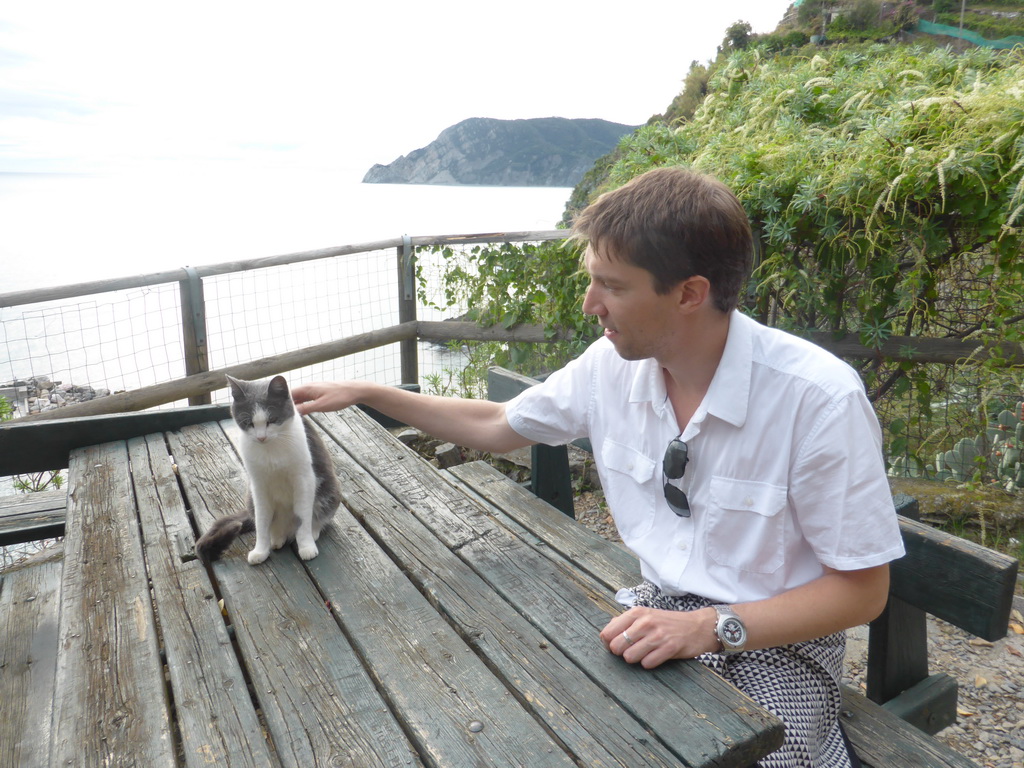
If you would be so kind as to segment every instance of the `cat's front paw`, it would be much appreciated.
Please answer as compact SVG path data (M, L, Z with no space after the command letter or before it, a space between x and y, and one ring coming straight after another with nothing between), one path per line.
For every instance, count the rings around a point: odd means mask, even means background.
M302 560L309 560L316 557L318 554L318 548L315 543L309 543L309 544L298 546L298 554Z
M264 562L269 557L269 550L264 551L253 549L248 555L248 561L250 565L257 565Z

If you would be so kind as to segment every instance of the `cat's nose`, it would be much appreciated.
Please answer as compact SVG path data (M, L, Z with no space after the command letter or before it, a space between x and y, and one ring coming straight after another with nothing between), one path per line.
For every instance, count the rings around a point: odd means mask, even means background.
M256 437L257 441L261 442L261 443L265 442L267 438L266 435L257 435Z

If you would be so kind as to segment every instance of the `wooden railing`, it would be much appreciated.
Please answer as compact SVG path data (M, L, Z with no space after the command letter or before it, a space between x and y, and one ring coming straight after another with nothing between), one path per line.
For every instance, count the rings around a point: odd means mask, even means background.
M225 386L224 374L245 378L260 378L399 342L402 384L418 384L417 341L477 340L540 343L558 340L560 336L548 336L541 326L485 327L463 322L431 322L418 320L415 275L416 249L424 247L555 240L565 238L564 230L461 235L405 237L241 261L236 261L84 283L0 294L0 308L17 306L176 282L179 286L185 372L184 377L25 417L17 421L58 419L135 411L187 399L192 406L210 403L209 393ZM207 277L395 248L397 267L398 323L368 332L215 370L210 369L203 281ZM802 335L844 358L902 360L950 364L998 356L1013 364L1024 364L1024 351L1017 344L988 347L960 339L932 339L890 336L880 347L864 347L855 335L809 332Z
M495 243L538 242L565 238L565 230L548 230L456 235L404 237L241 261L235 261L104 280L0 294L0 309L178 282L179 289L185 377L33 415L23 420L41 420L134 411L187 399L190 405L210 404L209 393L224 386L224 373L243 378L259 378L399 342L400 346L401 381L406 384L419 383L417 341L476 340L547 341L541 328L483 329L468 323L422 322L418 320L415 269L417 248ZM203 278L391 249L396 250L398 311L397 324L365 333L217 370L210 369Z

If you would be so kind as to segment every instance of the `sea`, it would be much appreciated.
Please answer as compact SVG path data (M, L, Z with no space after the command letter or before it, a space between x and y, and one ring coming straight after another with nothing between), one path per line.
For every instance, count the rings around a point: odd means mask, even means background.
M109 174L40 174L0 173L0 293L193 266L410 236L554 229L572 189L564 188L361 184L362 171L277 168L182 168L157 172L128 171Z
M0 294L179 268L292 253L411 236L546 230L556 228L572 189L566 188L362 184L363 170L182 166L151 171L138 170L90 174L0 173ZM84 362L80 370L63 371L62 378L80 385L105 386L103 381L92 382ZM14 370L0 344L0 384L26 372ZM386 271L386 279L394 280L393 270ZM7 492L2 478L0 494Z

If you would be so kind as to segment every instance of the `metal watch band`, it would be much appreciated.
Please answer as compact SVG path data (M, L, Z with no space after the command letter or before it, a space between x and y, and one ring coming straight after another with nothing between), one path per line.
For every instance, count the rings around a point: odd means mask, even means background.
M741 619L731 606L715 604L714 607L718 616L715 628L715 633L721 647L719 653L738 653L745 649L747 638L746 628Z

